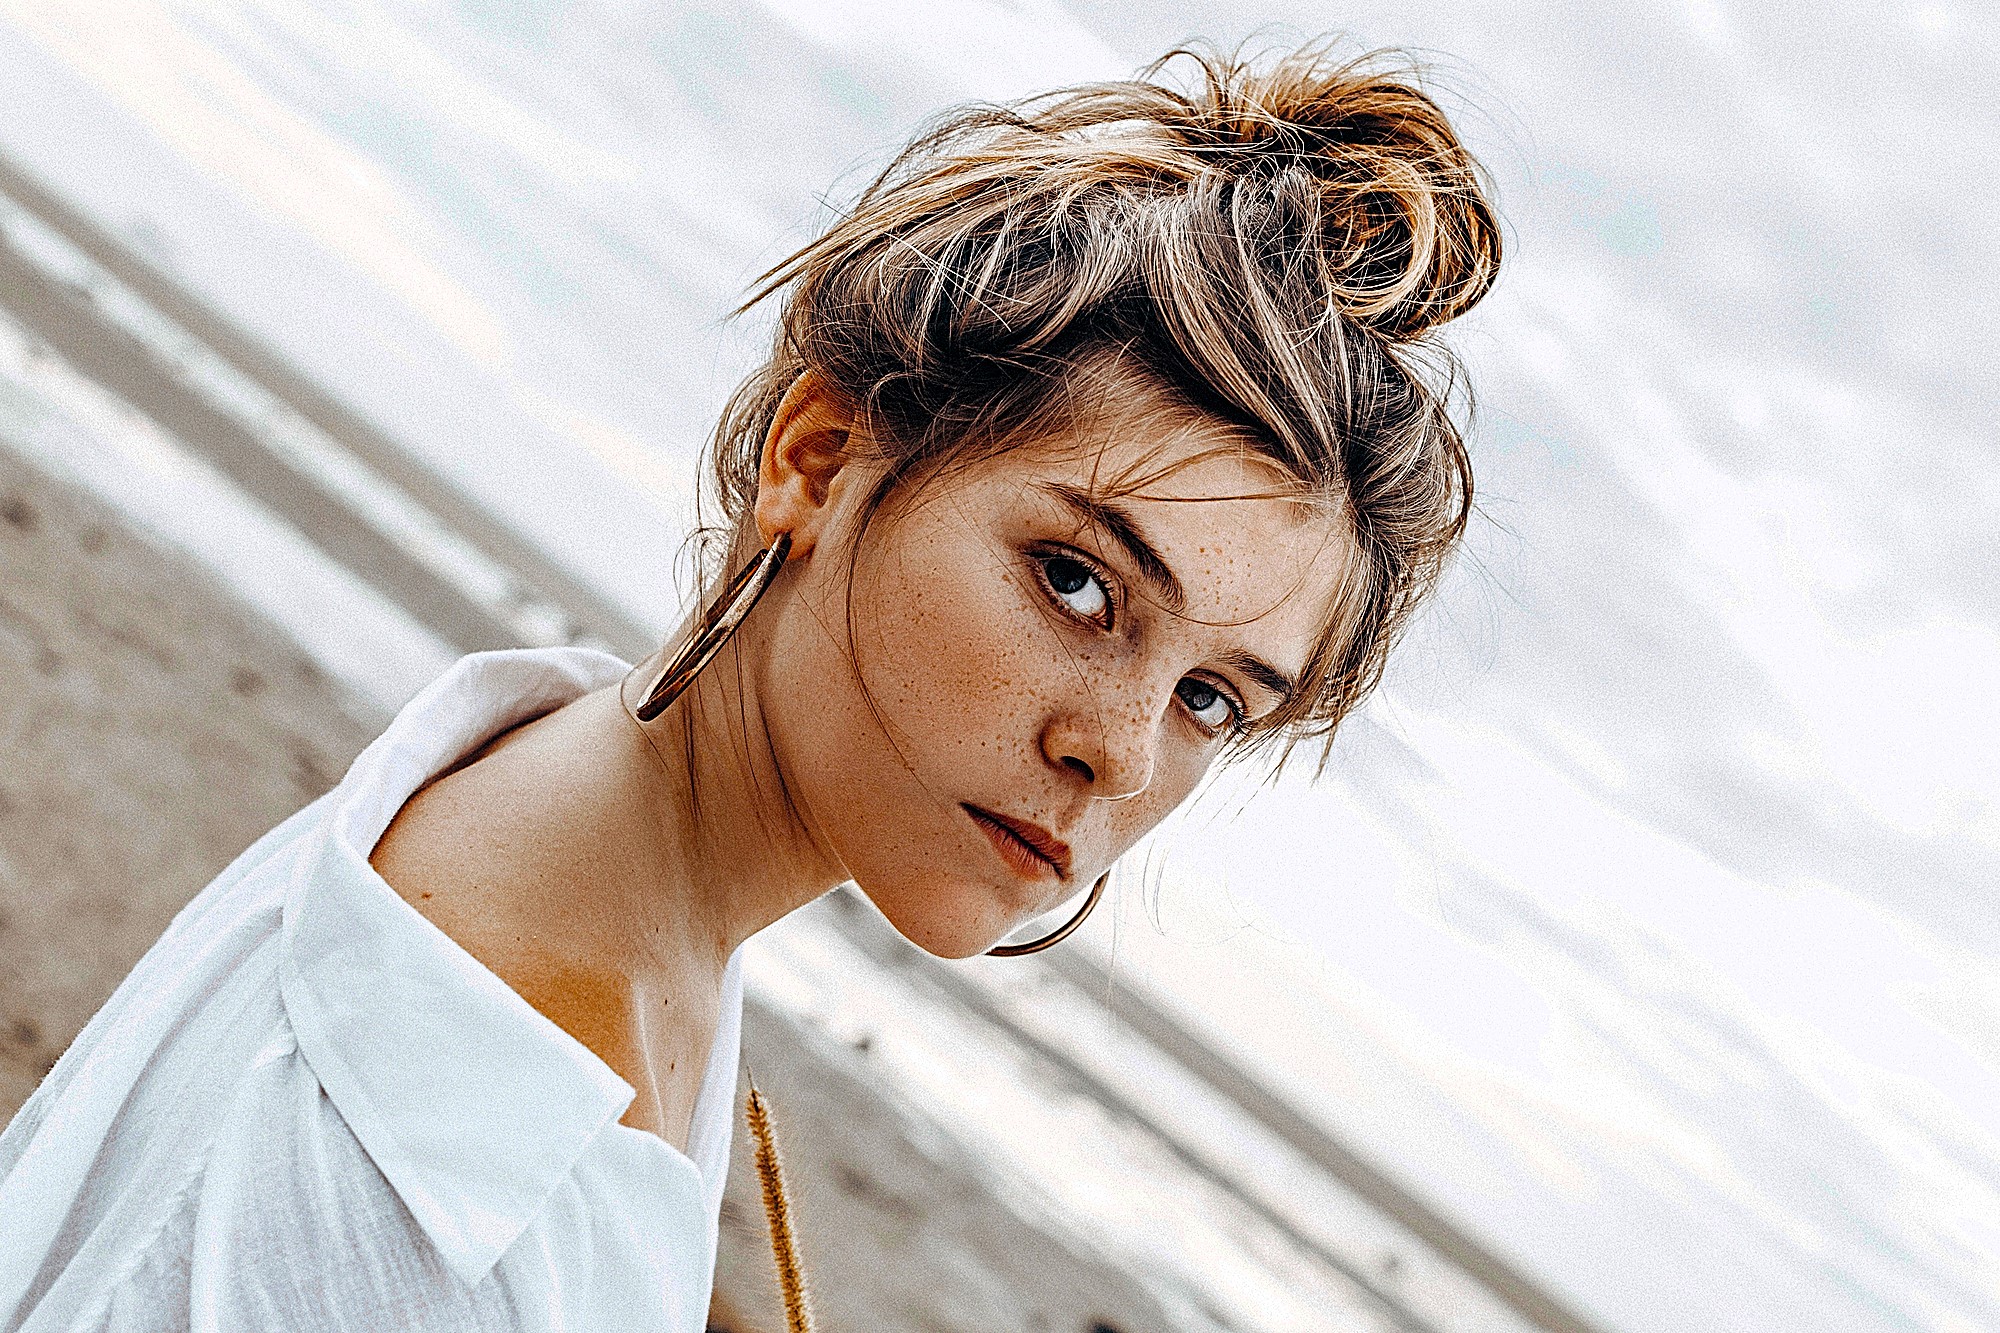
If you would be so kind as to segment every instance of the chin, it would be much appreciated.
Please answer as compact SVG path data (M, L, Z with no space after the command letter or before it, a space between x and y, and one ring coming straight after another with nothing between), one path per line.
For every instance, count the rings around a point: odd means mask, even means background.
M983 912L968 903L941 910L940 893L935 885L917 891L913 902L894 892L878 893L857 881L857 886L900 935L924 952L943 959L961 959L979 955L1003 939L1015 924L993 903Z
M932 956L946 960L961 960L981 955L998 940L982 939L975 941L968 941L955 937L941 941L926 941L917 939L904 932L906 938Z

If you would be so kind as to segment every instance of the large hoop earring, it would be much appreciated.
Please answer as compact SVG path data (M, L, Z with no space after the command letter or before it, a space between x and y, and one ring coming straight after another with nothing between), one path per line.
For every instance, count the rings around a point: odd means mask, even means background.
M687 643L667 662L633 714L641 723L656 720L680 695L734 633L770 586L790 552L791 533L782 532L735 576L701 618Z
M994 946L987 951L988 956L1003 957L1016 957L1036 953L1049 948L1065 939L1082 925L1103 895L1110 876L1108 869L1095 882L1084 904L1070 920L1049 934L1023 944Z

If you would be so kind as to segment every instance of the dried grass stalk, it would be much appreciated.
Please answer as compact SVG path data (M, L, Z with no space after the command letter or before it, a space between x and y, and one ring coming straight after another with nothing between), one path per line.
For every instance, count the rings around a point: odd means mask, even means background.
M767 1105L753 1084L748 1095L746 1117L756 1142L755 1162L768 1221L776 1270L785 1307L788 1333L813 1333L807 1287L792 1228L789 1201L784 1186L782 1164Z

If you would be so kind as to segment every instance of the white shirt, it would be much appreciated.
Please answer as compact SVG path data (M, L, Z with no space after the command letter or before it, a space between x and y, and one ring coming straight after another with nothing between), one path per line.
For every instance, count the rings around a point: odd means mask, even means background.
M0 1329L30 1333L79 1330L636 1330L697 1333L705 1326L733 1114L742 997L739 958L730 959L719 1021L684 1154L654 1135L617 1123L634 1089L400 898L366 858L396 812L423 783L503 730L622 677L626 664L594 650L548 649L468 655L413 700L332 790L258 841L179 913L0 1136Z

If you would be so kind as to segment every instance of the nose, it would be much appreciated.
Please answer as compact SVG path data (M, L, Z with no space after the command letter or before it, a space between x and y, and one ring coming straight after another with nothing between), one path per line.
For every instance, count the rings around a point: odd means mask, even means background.
M1127 799L1145 791L1152 781L1159 719L1146 709L1129 704L1104 703L1094 708L1087 699L1080 708L1066 709L1049 718L1042 732L1042 750L1048 761L1084 782L1092 798L1111 800Z

